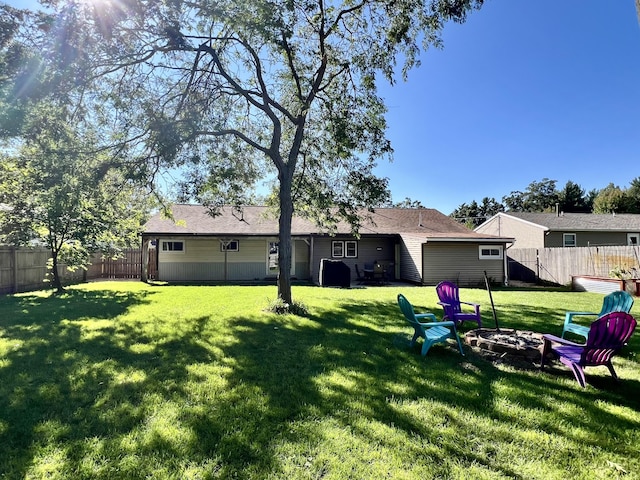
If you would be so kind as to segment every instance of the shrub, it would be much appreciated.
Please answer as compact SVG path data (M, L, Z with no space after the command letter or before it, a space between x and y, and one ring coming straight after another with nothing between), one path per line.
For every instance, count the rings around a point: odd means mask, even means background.
M294 302L290 304L283 301L282 298L279 297L274 300L269 301L268 305L265 309L265 311L273 313L280 315L288 314L292 314L300 316L307 316L308 312L307 307L303 304L298 302Z

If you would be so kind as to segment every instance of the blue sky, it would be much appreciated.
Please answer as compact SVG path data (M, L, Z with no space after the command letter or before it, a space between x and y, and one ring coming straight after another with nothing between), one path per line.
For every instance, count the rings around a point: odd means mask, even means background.
M443 33L444 49L424 52L421 67L411 72L407 84L400 81L393 87L384 86L381 92L388 105L389 137L396 153L393 164L381 164L376 173L389 178L394 202L408 197L448 214L461 204L488 197L500 199L514 190L524 190L531 182L547 178L556 180L559 190L570 180L588 190L603 188L611 182L625 188L633 178L640 176L640 27L633 0L487 0L484 7L470 15L466 23L448 25Z
M589 190L603 188L611 182L625 188L633 178L640 176L640 28L633 0L486 0L484 7L470 15L466 23L447 25L443 33L444 49L423 52L421 67L412 71L406 84L400 78L394 87L382 84L380 93L388 105L388 134L395 151L395 162L379 164L376 173L389 179L394 201L403 201L405 196L448 214L461 204L492 196L499 201L513 190L524 190L531 182L547 178L556 180L559 190L570 180ZM35 5L35 0L9 0L10 5Z

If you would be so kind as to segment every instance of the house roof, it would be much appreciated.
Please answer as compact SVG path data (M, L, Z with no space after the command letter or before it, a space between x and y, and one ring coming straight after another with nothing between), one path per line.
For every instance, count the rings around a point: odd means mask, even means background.
M269 214L267 207L257 206L246 206L239 210L228 207L222 208L220 216L212 217L205 206L180 204L172 207L173 220L158 214L154 215L145 225L144 234L148 236L155 235L247 236L278 236L278 218ZM371 214L373 222L365 222L360 230L360 235L389 235L406 234L426 239L469 241L475 240L498 241L509 241L513 240L494 236L481 234L468 229L451 218L434 209L378 208ZM321 235L327 233L308 220L294 216L292 223L292 236ZM339 223L336 234L351 234L351 229L347 223Z
M510 216L539 226L551 231L640 231L640 215L636 214L601 214L579 213L541 213L519 212L509 212L507 213L499 213L498 216Z

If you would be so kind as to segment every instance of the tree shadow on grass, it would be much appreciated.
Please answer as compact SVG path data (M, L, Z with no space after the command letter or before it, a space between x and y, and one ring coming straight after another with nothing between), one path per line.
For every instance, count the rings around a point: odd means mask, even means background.
M492 432L476 432L465 420L468 414L493 422L518 425L519 418L510 416L502 401L534 406L542 412L538 425L530 427L532 431L542 427L549 433L564 438L575 448L595 447L609 449L612 455L621 453L618 445L601 446L602 425L612 435L637 429L637 422L619 417L602 406L602 401L619 401L622 390L614 388L612 392L584 391L564 386L551 376L537 372L505 371L472 355L461 357L450 347L433 347L426 359L419 356L418 349L410 349L383 325L353 319L362 315L363 305L353 305L334 310L320 311L310 317L308 322L271 324L238 318L235 324L243 330L242 340L225 349L225 356L234 358L235 366L229 377L230 384L259 390L264 402L258 416L265 421L255 421L254 411L245 412L248 418L239 418L240 423L250 423L252 427L229 443L221 433L211 437L208 432L225 430L210 414L194 418L194 429L210 440L205 449L242 452L225 463L226 473L242 471L257 458L278 470L278 447L289 442L308 446L308 451L299 458L313 458L315 446L334 441L319 424L336 422L350 431L356 444L363 441L373 446L385 445L385 439L357 420L364 416L367 424L392 425L403 432L408 440L420 437L420 442L408 441L401 456L408 466L420 458L436 467L433 475L450 476L448 460L484 465L490 472L515 478L523 477L511 465L509 458L491 456ZM425 399L439 406L440 412L429 412L427 421L401 407L404 402L419 402ZM402 322L395 304L373 302L363 307L376 312L376 318L392 318ZM505 444L523 442L519 428L498 432ZM330 466L311 463L309 475L321 475ZM624 396L637 394L637 385L626 385ZM424 442L432 445L429 459L423 451ZM398 448L392 440L386 446L390 451ZM531 446L530 456L539 455L535 446ZM476 438L474 442L464 442L463 438ZM574 407L563 414L568 403ZM585 439L584 431L595 433ZM479 452L477 442L484 443Z
M188 366L195 362L211 362L211 353L198 342L200 326L209 319L194 319L183 335L159 337L144 331L137 323L118 320L118 316L135 306L151 301L152 292L70 291L65 295L49 297L25 296L2 299L0 309L3 314L0 339L5 354L0 357L0 371L3 379L0 386L0 471L9 478L25 478L28 472L36 476L115 478L146 478L153 472L154 465L145 466L137 450L170 453L168 445L149 434L146 444L130 449L121 447L122 441L136 442L137 431L144 427L163 401L186 397L183 388ZM90 462L106 463L101 475L81 472ZM32 472L33 464L43 464L44 471ZM128 455L135 459L127 465L120 460ZM56 452L62 457L56 460Z
M430 476L451 477L453 465L482 466L487 473L514 478L524 477L504 453L514 443L532 459L540 456L539 445L526 446L526 434L540 430L567 441L569 452L550 453L566 463L586 448L597 448L614 457L633 454L631 444L613 441L639 429L637 421L614 414L616 405L638 408L640 384L622 380L622 388L603 376L602 390L582 389L551 374L499 368L466 350L464 358L451 346L435 345L425 358L407 344L412 332L393 302L376 301L343 304L337 308L313 308L308 318L270 315L235 317L220 324L216 315L189 319L171 334L145 329L143 321L119 322L116 317L136 305L152 301L152 293L129 294L85 291L73 298L40 299L28 297L10 306L0 301L0 312L13 312L13 321L2 323L5 352L0 365L3 380L0 390L0 472L21 479L51 451L62 450L65 456L55 470L61 476L104 478L180 477L191 467L203 477L238 478L285 477L295 467L298 478L320 477L354 465L374 464L369 449L395 455L403 467L429 468ZM540 412L532 426L517 416L523 405ZM524 322L530 313L513 306L508 310L516 322ZM83 318L105 320L88 333ZM209 339L212 329L226 334Z
M40 323L44 320L52 322L58 322L62 320L75 320L83 318L111 319L125 312L134 305L148 303L151 293L147 291L139 292L115 291L104 290L94 291L68 289L63 294L55 295L34 295L25 294L0 297L0 326Z

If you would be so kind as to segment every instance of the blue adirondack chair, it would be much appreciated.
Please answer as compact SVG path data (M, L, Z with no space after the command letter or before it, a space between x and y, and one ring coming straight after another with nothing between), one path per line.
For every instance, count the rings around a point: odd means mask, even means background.
M444 342L450 338L456 340L461 354L464 356L464 352L453 321L437 321L435 315L431 313L416 314L410 302L402 294L398 294L397 298L400 308L406 319L414 327L414 333L410 346L414 346L418 338L423 338L424 340L421 352L422 356L425 356L432 345L436 343ZM432 320L428 322L424 322L425 319Z
M585 345L575 343L553 335L543 335L544 342L540 368L543 369L549 353L553 352L557 354L561 362L572 369L575 377L583 388L586 384L584 367L606 365L614 379L618 378L611 361L612 356L618 352L622 347L626 345L637 324L636 320L629 314L625 312L612 312L604 315L592 323L588 333Z
M436 286L436 290L439 300L438 304L442 306L444 311L444 315L443 320L450 320L455 322L459 326L465 321L474 321L478 324L478 328L481 328L480 305L474 303L464 302L460 301L459 294L459 290L458 286L451 282L443 281ZM466 305L473 308L473 312L469 311L463 311L462 305Z
M561 336L563 339L566 332L571 332L584 337L586 339L589 333L590 327L583 325L574 322L574 317L583 316L601 317L606 314L612 312L624 312L629 313L634 303L633 297L625 291L615 291L604 297L602 309L599 313L591 312L566 312L565 319Z

